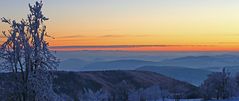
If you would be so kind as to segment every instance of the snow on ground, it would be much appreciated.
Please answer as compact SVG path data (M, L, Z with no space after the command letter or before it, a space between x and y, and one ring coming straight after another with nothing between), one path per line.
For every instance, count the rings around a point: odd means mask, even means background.
M230 98L232 99L220 100L209 100L212 101L239 101L239 98ZM201 99L181 99L178 101L204 101ZM165 101L175 101L175 99L165 99ZM156 100L159 101L163 101L161 100Z
M213 101L239 101L239 98L230 98L232 99L220 100L210 100Z
M202 101L202 99L181 99L178 101ZM171 101L175 101L175 99L165 99L164 101ZM163 101L162 99L158 100L156 101Z

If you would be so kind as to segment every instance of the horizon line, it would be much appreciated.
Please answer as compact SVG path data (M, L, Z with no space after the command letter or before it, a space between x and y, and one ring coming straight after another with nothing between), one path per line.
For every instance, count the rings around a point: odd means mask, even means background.
M214 45L76 45L74 46L50 46L50 50L61 51L131 51L144 52L142 51L149 52L161 51L168 52L197 52L195 51L202 52L239 52L239 47L232 46L230 47L226 46Z

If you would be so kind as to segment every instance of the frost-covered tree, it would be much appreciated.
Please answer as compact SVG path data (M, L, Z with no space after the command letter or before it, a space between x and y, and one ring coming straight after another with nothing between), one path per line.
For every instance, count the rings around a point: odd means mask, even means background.
M180 101L180 99L185 98L187 96L187 92L189 92L189 88L188 90L185 86L187 85L181 85L173 84L175 85L171 88L170 89L170 93L171 91L170 96L174 99L176 100L174 101Z
M129 83L125 80L124 80L118 84L117 83L114 87L114 89L117 91L112 94L113 98L113 101L129 101L129 94L132 90L132 86L128 84Z
M129 101L156 101L160 100L165 101L166 98L169 98L170 94L169 92L158 85L154 85L154 86L149 87L145 89L142 89L142 88L138 90L134 91L131 93L130 93L129 97Z
M9 20L5 18L2 18L1 21L10 25L10 30L2 32L4 38L1 40L6 41L1 45L0 52L1 64L0 68L5 71L12 73L14 76L14 96L11 100L18 101L52 101L56 100L56 95L52 89L52 75L51 71L55 70L58 65L58 61L56 57L52 54L48 48L48 42L45 41L45 38L48 37L46 31L46 27L43 22L49 19L43 15L42 10L43 2L36 2L33 6L29 4L30 12L26 19L24 19L19 22L15 20Z
M161 89L163 88L158 85L153 85L155 86L152 86L144 90L143 94L145 97L147 101L156 101L160 99L164 100L166 97L169 97L169 92L168 94L167 90Z
M235 78L238 88L239 86L239 72L237 73L236 74Z
M220 99L224 99L234 96L236 94L237 88L236 83L234 79L230 77L230 73L226 71L225 67L222 72L216 72L209 75L208 77L201 86L201 88L204 99L209 99L213 98Z
M132 91L129 95L129 101L145 101L146 100L143 94L144 90L145 89L141 88L140 89Z
M235 77L234 79L236 83L236 85L238 89L237 93L236 91L236 96L239 96L239 72L238 72Z
M106 90L100 89L100 90L95 92L89 89L85 89L83 94L79 94L79 99L77 100L82 101L108 101L110 95Z

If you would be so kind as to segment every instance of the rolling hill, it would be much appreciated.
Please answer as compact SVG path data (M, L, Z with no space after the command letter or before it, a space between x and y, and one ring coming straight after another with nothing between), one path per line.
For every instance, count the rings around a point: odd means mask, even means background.
M102 89L106 90L111 94L117 94L119 88L122 87L128 90L137 90L137 89L150 87L156 85L160 85L163 89L167 90L171 93L175 93L177 94L178 92L183 93L185 98L199 97L198 92L199 89L197 87L185 82L179 81L162 75L157 73L144 71L106 71L84 72L65 72L61 71L63 72L54 72L55 76L53 80L53 88L56 93L60 95L63 95L68 98L72 99L77 100L79 93L84 92L84 89L90 89L94 91L96 91ZM11 90L11 85L14 83L11 83L11 79L15 79L8 73L0 73L0 90L5 90L2 92L0 92L0 98L6 96L6 94L8 90L7 89Z
M205 69L206 70L207 68L218 67L222 68L223 67L232 67L239 66L239 56L235 55L229 55L223 54L225 55L205 56L189 56L177 58L169 59L164 60L156 62L151 61L147 61L142 58L141 60L133 59L118 60L104 61L99 61L95 62L91 61L91 62L79 59L73 59L75 58L65 60L60 63L60 70L71 71L89 71L108 70L134 70L137 68L144 66L167 66L184 67L201 69Z
M149 71L159 73L172 78L183 81L188 82L190 83L198 86L199 85L208 77L206 76L212 72L204 70L199 69L195 69L183 67L169 66L144 66L136 69L138 70L145 71Z
M83 69L83 71L94 71L109 70L134 70L139 67L147 65L157 65L157 62L148 61L140 60L117 60L113 61L99 62L88 64L90 65L86 65Z
M91 62L80 59L74 58L69 58L71 59L64 60L60 62L60 65L58 69L60 70L67 71L78 71L82 70L82 68L86 65L90 64Z
M239 64L239 56L235 55L217 55L215 56L190 56L178 58L165 60L164 60L159 63L163 66L178 66L194 68L198 68L203 69L201 68L215 67L219 67L234 66L238 66Z
M56 73L57 77L54 80L54 86L56 91L69 96L73 98L77 96L78 93L84 89L91 89L94 91L98 90L102 88L107 90L110 92L117 92L117 85L122 83L123 82L127 82L127 89L129 89L134 90L132 89L146 88L155 85L159 85L165 89L166 89L173 93L177 89L181 89L186 90L185 94L188 97L196 96L193 94L198 91L197 87L185 82L179 81L162 75L157 73L144 71L96 71L94 72L58 72Z

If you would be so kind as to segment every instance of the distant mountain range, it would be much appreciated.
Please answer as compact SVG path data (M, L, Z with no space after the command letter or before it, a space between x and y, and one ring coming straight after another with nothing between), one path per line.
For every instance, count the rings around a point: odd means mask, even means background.
M117 60L115 61L99 62L94 63L87 65L85 65L84 69L83 67L83 71L91 71L106 70L134 70L139 67L147 65L156 65L159 63L150 61L138 60Z
M199 86L207 77L207 75L211 73L210 71L203 70L199 69L195 69L183 67L169 66L145 66L143 67L137 68L137 70L145 71L149 71L159 73L175 79L188 82L195 85Z
M82 68L86 65L90 64L91 62L80 59L72 58L70 59L64 60L60 62L60 66L59 66L58 70L63 71L78 71L82 70Z
M79 71L86 70L92 71L103 70L133 70L139 67L146 66L167 66L186 67L192 68L205 69L215 67L228 67L239 66L239 56L233 55L217 55L215 56L189 56L178 58L164 60L157 62L141 60L132 59L122 60L105 61L95 62L91 62L80 59L70 59L62 61L60 65L60 69L65 70Z
M213 67L219 67L234 66L238 66L239 64L239 56L233 55L218 55L216 56L190 56L178 58L166 60L161 61L160 64L164 66L180 66L194 68L200 68L200 69L204 68Z
M221 69L225 67L230 71L231 71L233 75L239 72L239 60L239 56L235 55L217 55L213 56L189 56L171 59L164 60L157 62L141 60L132 60L134 59L108 61L94 62L85 61L80 59L71 59L63 61L62 62L60 66L60 70L73 71L93 71L112 70L141 70L157 72L162 74L173 78L191 83L195 85L199 85L206 78L209 73L217 71L221 71Z

